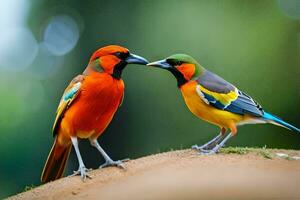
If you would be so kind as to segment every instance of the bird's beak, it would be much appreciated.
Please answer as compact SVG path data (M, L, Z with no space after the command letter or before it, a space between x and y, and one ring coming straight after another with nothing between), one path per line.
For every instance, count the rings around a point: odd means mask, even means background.
M149 63L146 59L140 56L130 53L130 54L126 59L125 61L129 64L138 64L145 65Z
M161 60L153 62L147 64L147 66L151 66L158 67L163 69L167 69L173 67L168 63L167 63L165 59L163 60Z

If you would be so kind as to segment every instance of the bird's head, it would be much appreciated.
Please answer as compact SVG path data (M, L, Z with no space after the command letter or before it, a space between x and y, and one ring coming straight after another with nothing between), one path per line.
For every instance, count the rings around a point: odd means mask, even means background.
M184 54L174 54L162 60L156 61L148 64L146 65L160 68L165 69L169 71L176 77L178 84L179 87L185 83L197 77L201 74L204 69L194 58L188 55Z
M140 56L130 53L128 49L117 45L110 45L101 48L94 52L90 59L89 64L90 68L89 70L104 72L111 74L114 78L120 79L121 77L122 71L126 66L128 64L138 64L145 65L149 62L146 59Z

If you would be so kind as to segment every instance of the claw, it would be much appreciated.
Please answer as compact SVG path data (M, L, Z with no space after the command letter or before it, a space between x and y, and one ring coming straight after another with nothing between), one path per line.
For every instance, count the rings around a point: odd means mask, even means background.
M126 162L130 161L130 158L126 158L121 160L122 162Z
M204 150L204 149L199 152L200 155L213 155L217 153L218 153L222 146L220 145L216 145L213 149L209 150Z
M218 144L223 137L222 131L221 133L211 140L204 144L200 146L196 145L194 145L190 148L203 152L201 151L211 150Z
M230 133L219 143L218 142L219 138L223 137L220 135L215 138L211 141L207 143L204 145L200 146L200 147L196 145L192 146L192 148L195 148L200 151L199 155L212 155L218 153L221 148L225 146L225 144L233 135L234 134ZM210 146L215 145L212 147Z
M212 149L208 147L210 146L201 145L203 146L195 145L194 145L190 148L192 149L201 152L199 153L203 152L207 152L211 150Z
M207 145L200 145L202 146L196 145L194 145L190 148L192 149L200 151L205 151L209 149L209 146Z
M194 146L191 146L191 149L197 150L201 150L202 149L201 146L196 145L192 145Z
M122 169L126 169L123 163L124 162L126 162L130 160L131 159L127 158L125 159L116 161L110 160L108 160L103 164L99 167L100 169L111 166L115 166Z
M199 149L199 153L201 154L202 153L208 153L214 150Z
M214 142L213 143L201 145L202 146L197 145L193 145L191 148L198 151L202 152L212 150L217 144L218 143Z
M199 152L199 155L213 155L217 153L216 151L212 150L209 150L205 151Z
M74 171L74 173L70 176L75 176L79 175L81 176L81 180L84 182L85 182L87 178L91 179L91 176L87 174L87 172L92 170L93 169L88 169L85 167L78 167L80 168L76 171Z

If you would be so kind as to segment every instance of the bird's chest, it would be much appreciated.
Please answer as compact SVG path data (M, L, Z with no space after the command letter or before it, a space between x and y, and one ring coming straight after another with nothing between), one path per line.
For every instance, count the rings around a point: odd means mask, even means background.
M73 129L77 132L85 136L96 133L103 132L110 122L114 114L118 108L123 97L124 91L124 84L122 80L118 80L114 79L110 76L102 76L104 77L90 78L86 78L84 83L82 85L81 91L77 101L72 106L73 109L70 112L72 116L72 121Z
M191 82L184 84L180 89L181 91L186 104L190 111L195 115L203 119L205 119L209 113L211 107L209 106L201 99L196 91L196 88L197 84L195 81L191 81Z
M242 116L238 115L222 110L218 109L204 102L197 92L196 87L198 86L197 85L196 81L192 81L188 83L187 83L180 88L186 104L191 112L198 117L206 121L216 125L224 127L228 127L231 122L236 122L242 120Z

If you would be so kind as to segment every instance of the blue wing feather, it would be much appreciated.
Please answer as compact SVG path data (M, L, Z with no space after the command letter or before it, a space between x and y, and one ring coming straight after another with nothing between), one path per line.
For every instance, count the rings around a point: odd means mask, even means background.
M208 94L204 93L206 92L201 92L203 93L205 98L209 103L211 105L219 109L223 109L227 106L221 103L221 102L217 100L212 96Z
M63 99L66 101L74 97L74 96L80 88L80 84L81 85L79 81L76 85L75 83L74 86L63 95Z
M278 117L269 113L265 112L264 111L263 119L267 120L271 123L278 125L293 131L300 133L300 129L284 121Z
M223 110L225 110L238 114L244 115L245 114L249 114L254 116L259 117L263 116L264 113L262 107L248 95L240 91L239 90L239 94L238 98L229 105Z

